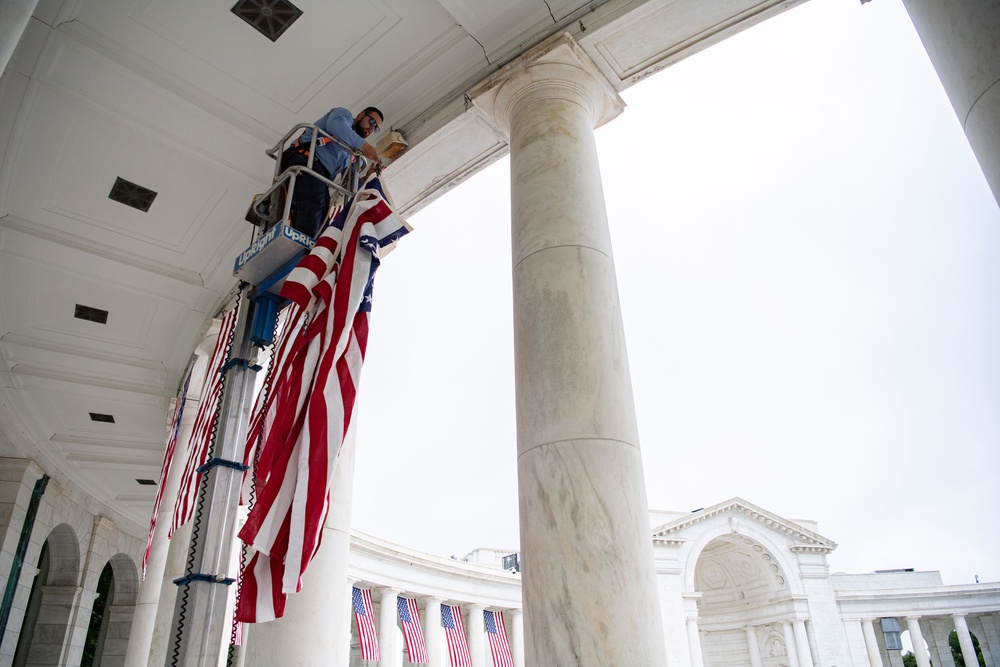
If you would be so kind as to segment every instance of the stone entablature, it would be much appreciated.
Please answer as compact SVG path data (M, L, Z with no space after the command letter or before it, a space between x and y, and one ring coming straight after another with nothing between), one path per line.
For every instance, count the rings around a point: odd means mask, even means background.
M477 603L491 609L505 609L518 610L522 608L520 575L501 570L489 565L480 565L427 554L354 531L351 540L351 547L348 565L348 574L358 586L371 587L391 586L407 597L432 596L453 603Z

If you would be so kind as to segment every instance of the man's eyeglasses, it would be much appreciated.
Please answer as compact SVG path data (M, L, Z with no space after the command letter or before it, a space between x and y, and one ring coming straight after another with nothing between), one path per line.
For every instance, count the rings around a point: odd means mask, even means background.
M364 117L368 118L369 124L372 129L374 133L379 133L380 129L379 125L375 118L370 114L366 113Z

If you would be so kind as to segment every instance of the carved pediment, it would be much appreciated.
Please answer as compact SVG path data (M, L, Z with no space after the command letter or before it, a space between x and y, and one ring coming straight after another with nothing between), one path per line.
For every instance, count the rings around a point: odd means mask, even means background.
M791 551L798 553L811 553L828 554L837 547L836 543L810 530L795 522L758 507L737 497L714 506L702 509L659 526L653 530L653 543L678 546L687 540L682 534L696 524L721 516L727 518L732 533L739 534L742 526L751 523L761 525L773 531L790 537L794 542L790 547Z

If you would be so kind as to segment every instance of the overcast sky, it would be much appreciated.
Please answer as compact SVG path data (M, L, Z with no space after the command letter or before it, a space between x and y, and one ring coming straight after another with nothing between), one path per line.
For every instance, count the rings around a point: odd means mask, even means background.
M840 544L829 558L832 571L861 572L890 568L940 569L946 584L1000 580L1000 483L1000 212L900 0L812 0L686 60L625 91L626 112L596 132L615 254L650 508L689 511L739 497L784 517L816 519L821 534ZM410 218L415 230L384 263L376 280L372 332L362 384L354 510L355 529L431 553L461 557L476 547L518 548L508 163L504 158Z

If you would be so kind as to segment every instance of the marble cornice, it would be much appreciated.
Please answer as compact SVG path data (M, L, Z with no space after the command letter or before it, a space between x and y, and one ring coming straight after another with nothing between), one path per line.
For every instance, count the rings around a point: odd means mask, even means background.
M739 498L735 498L729 501L701 510L657 528L653 535L654 543L659 544L680 539L672 536L696 524L724 514L733 514L733 532L739 532L739 521L745 517L776 532L784 534L797 542L789 548L795 553L829 553L836 548L837 544L799 525L753 505Z
M830 554L834 550L835 546L823 545L808 545L796 544L789 547L789 550L795 553Z

